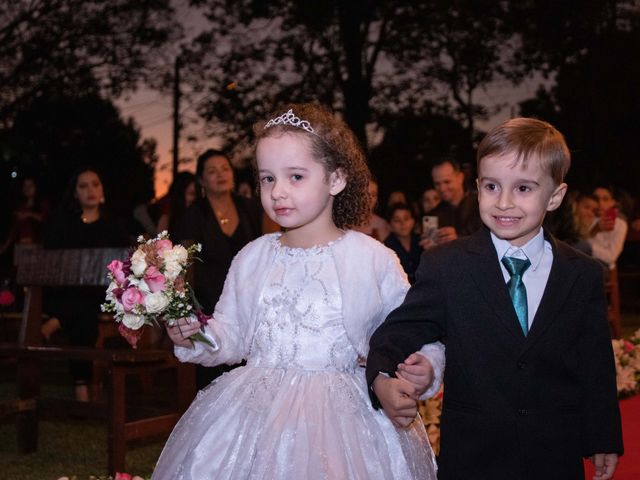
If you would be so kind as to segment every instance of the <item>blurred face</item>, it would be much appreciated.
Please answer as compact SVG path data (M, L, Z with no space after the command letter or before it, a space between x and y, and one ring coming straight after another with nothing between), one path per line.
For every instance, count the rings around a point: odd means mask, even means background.
M602 217L605 213L608 210L615 206L615 201L612 194L608 189L604 188L596 188L593 193L594 196L597 200L597 205L596 216Z
M392 232L396 235L401 238L405 238L410 237L411 234L415 225L415 221L411 214L408 210L400 209L396 209L390 219L390 227Z
M35 197L36 193L36 187L35 183L32 179L28 178L24 180L22 187L22 192L25 198L30 199Z
M540 167L540 162L532 159L524 170L521 162L517 163L515 154L508 153L503 155L487 157L482 160L478 174L478 194L480 215L484 224L498 237L508 241L515 246L523 246L539 232L546 213L559 207L566 191L566 184L556 185L551 176Z
M223 156L214 156L206 160L200 179L201 184L207 194L211 194L218 195L230 193L234 187L234 179L233 170L227 158Z
M423 193L422 198L422 208L424 213L428 212L437 206L440 201L440 196L435 189L428 189Z
M464 175L461 171L456 171L451 163L444 163L444 164L436 166L432 169L432 178L434 185L442 200L456 205L461 201L464 196Z
M586 197L582 197L576 204L576 215L578 219L581 224L587 226L591 226L595 219L598 206L598 202L592 198Z
M238 194L245 197L246 198L252 198L253 196L253 190L252 185L246 182L243 182L239 184L238 189Z
M194 203L196 199L196 184L195 182L191 182L186 188L184 194L185 206L188 207Z
M259 176L261 201L265 211L270 218L289 231L294 231L298 234L304 234L306 239L321 238L328 228L335 227L332 217L333 198L344 188L345 183L336 172L327 175L324 166L312 157L307 139L301 134L285 134L277 137L267 137L260 140L256 150L256 157Z
M371 211L373 212L377 204L378 198L378 185L377 183L373 181L369 181L368 189L369 201L369 206Z
M75 195L82 209L94 208L100 205L104 200L103 186L99 177L95 172L89 171L79 174L76 184Z
M389 195L388 202L388 206L390 206L399 203L404 203L404 204L408 203L405 195L404 192L400 191L394 191Z

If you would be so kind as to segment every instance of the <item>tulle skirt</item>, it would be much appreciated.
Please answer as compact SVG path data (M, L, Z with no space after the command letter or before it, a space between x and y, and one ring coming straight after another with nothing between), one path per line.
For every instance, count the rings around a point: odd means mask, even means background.
M173 431L156 465L152 480L335 479L417 479L436 480L435 460L424 428L418 416L408 429L396 429L382 411L373 410L369 401L363 368L352 372L298 370L244 366L224 374L199 394Z

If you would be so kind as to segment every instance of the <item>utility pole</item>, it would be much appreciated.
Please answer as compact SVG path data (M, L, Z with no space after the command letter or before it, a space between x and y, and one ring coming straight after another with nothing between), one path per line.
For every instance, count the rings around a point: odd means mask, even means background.
M177 178L179 159L179 147L180 125L180 58L178 54L175 59L174 72L173 95L173 160L172 169L173 179Z

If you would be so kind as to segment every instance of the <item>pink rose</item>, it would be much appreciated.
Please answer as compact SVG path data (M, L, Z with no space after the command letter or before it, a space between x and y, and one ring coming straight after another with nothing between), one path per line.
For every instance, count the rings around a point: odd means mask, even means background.
M167 239L162 239L157 241L156 241L154 245L156 250L159 254L166 250L170 250L174 247L171 241Z
M115 480L132 480L132 476L130 474L126 473L124 473L116 472L115 476Z
M111 273L118 284L122 284L125 280L126 277L123 268L124 265L122 261L118 260L113 260L107 267Z
M7 290L4 290L0 291L0 306L5 307L7 307L13 304L15 300L15 297L11 291Z
M144 279L152 293L160 292L164 287L165 283L165 277L157 268L153 266L149 266L145 272Z
M625 353L630 353L634 350L635 346L633 343L627 340L624 340L624 349Z
M121 300L125 311L129 312L137 305L144 303L144 296L141 291L134 287L131 287L126 289L122 295Z

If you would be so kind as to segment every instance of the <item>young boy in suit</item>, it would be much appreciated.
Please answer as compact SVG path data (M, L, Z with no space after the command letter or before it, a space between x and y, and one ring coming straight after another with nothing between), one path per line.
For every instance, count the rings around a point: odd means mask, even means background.
M562 135L548 123L529 118L513 118L495 128L482 140L477 152L479 207L484 228L472 235L424 252L417 274L417 280L401 304L372 335L366 373L374 406L380 406L400 424L414 411L406 406L415 400L410 396L399 394L401 379L413 367L401 361L424 344L441 340L446 346L439 478L443 480L584 479L582 457L590 457L596 467L596 479L610 479L623 449L615 377L615 368L607 320L602 268L594 261L558 241L541 228L546 212L559 208L568 187L563 181L570 164L570 154Z

